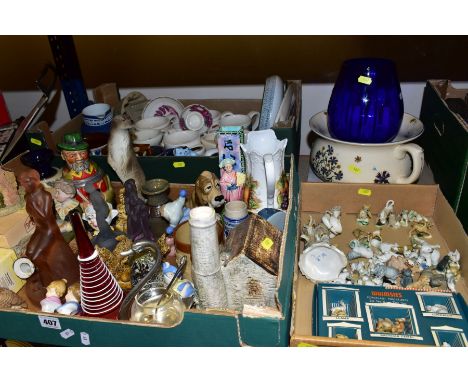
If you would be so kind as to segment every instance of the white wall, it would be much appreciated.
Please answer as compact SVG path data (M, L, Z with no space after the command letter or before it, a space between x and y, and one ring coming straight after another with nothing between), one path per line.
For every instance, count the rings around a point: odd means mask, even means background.
M149 99L164 96L185 99L235 98L247 98L261 99L263 92L263 85L255 85L251 86L200 87L141 88L137 89L119 89L122 97L134 90L140 91ZM326 109L332 92L333 84L303 84L302 92L301 149L301 155L308 155L310 149L307 143L307 137L309 133L308 120L315 114ZM25 116L40 98L40 93L35 91L27 91L23 92L3 92L12 118L15 119L21 116ZM402 83L401 85L406 112L419 117L425 83L420 83ZM55 117L55 121L51 126L52 130L56 129L69 119L69 113L62 93ZM468 88L468 82L457 82L453 85L460 88ZM92 99L91 91L87 95Z

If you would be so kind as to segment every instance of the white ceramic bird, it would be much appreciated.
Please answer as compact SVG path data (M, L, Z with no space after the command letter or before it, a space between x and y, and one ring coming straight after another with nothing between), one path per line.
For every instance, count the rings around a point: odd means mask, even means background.
M184 211L183 211L187 194L186 190L183 189L179 191L179 197L175 201L164 204L160 209L161 214L170 224L170 226L175 228L179 223L183 216Z

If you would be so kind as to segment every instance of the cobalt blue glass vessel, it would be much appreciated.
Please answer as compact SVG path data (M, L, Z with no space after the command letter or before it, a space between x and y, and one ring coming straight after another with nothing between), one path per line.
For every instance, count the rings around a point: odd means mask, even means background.
M400 128L404 109L400 86L395 65L391 60L375 58L359 58L345 61L342 65L340 72L332 92L328 107L328 125L331 136L340 140L359 143L383 143L388 142L395 138Z

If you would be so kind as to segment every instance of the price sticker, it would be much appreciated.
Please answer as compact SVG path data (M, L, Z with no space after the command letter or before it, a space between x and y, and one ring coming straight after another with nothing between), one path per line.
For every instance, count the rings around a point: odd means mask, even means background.
M272 239L268 237L267 237L261 242L261 246L266 250L269 250L272 246L274 243Z
M303 342L299 342L301 343L298 343L297 347L317 347L317 345L315 345Z
M42 141L39 140L35 138L31 138L30 141L32 143L39 146L42 146Z
M90 345L90 338L88 333L86 332L80 332L81 343L84 345Z
M69 329L67 329L63 331L59 334L65 339L67 339L71 337L75 334L73 330Z
M358 81L360 83L367 85L371 85L372 81L372 78L365 76L361 76L363 75L359 76Z
M46 316L38 316L39 321L41 326L45 328L54 329L60 330L61 328L60 322L58 318L54 317Z
M352 172L356 174L360 174L361 173L361 169L355 165L354 164L350 164L352 165L349 165L348 169Z
M185 167L185 162L174 162L173 165L174 168L181 168Z
M358 194L360 195L367 196L371 196L372 192L370 189L369 189L362 188L358 189Z

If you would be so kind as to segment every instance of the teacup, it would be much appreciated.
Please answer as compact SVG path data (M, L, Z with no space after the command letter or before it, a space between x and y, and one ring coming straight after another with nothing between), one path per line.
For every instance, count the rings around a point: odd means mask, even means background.
M212 115L213 121L211 128L209 129L210 131L217 130L218 130L220 126L221 112L217 110L213 110L211 109L209 110L211 114Z
M167 116L157 116L153 117L147 118L137 121L135 124L135 126L134 126L136 130L164 130L164 129L169 127L171 122L171 120L176 118L176 116L172 116L172 118L168 118Z
M137 145L145 145L156 146L160 144L163 139L163 133L161 132L156 132L156 135L148 139L142 139L144 140L136 139L132 142Z
M96 103L98 104L93 104L86 107L82 110L83 120L85 125L83 128L83 133L109 132L111 126L113 115L110 105L103 103Z
M213 118L210 111L204 106L199 104L193 104L186 107L181 114L181 118L180 122L182 129L186 129L194 131L205 131L211 128L213 122Z
M181 131L173 130L164 134L163 141L165 148L173 148L177 147L186 146L190 148L198 146L201 146L200 137L199 133L197 131L185 130Z
M200 138L201 142L206 149L217 149L217 132L212 132L204 134Z
M221 115L220 124L221 127L234 126L239 126L246 130L248 130L250 127L252 131L257 129L259 124L259 112L251 111L247 115L241 114L234 114L230 112L226 112Z

